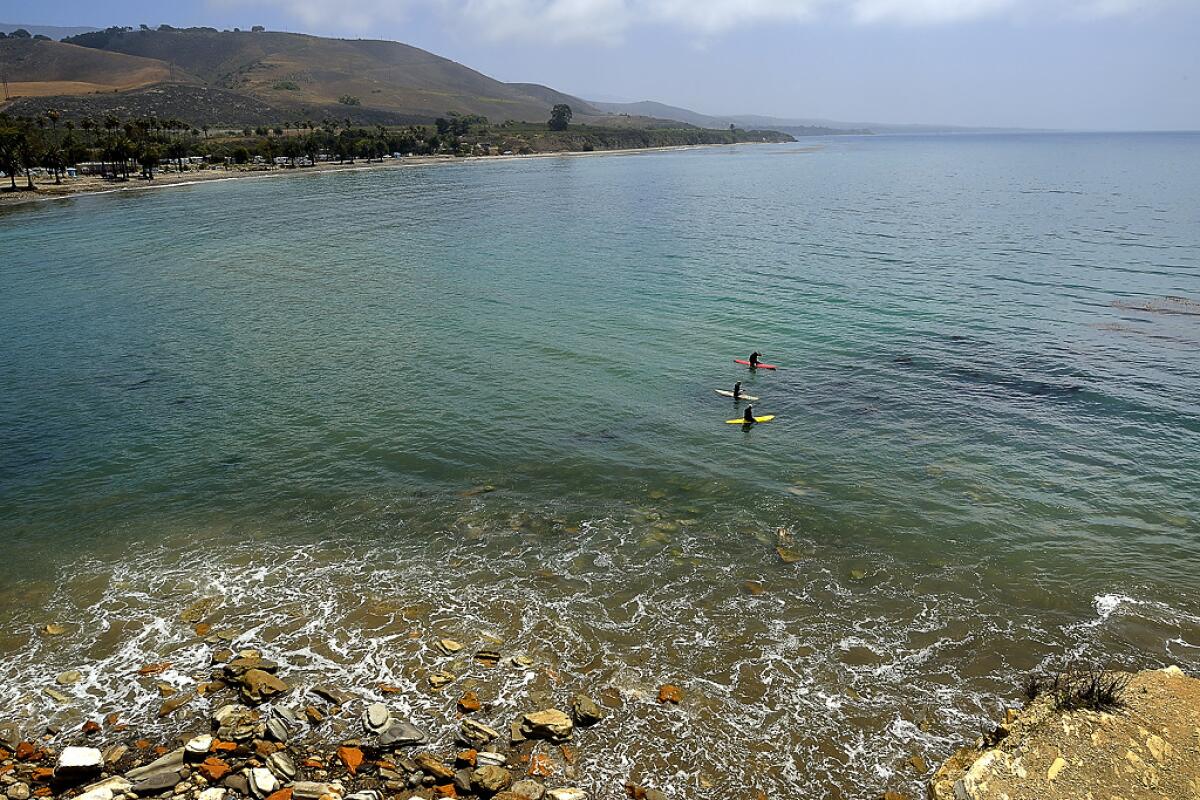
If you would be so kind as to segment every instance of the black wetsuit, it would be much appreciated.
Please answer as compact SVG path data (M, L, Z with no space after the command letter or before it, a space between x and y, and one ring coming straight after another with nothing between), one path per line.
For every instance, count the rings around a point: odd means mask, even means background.
M757 352L753 352L750 356L748 360L752 368L758 366L760 354Z
M754 424L755 420L753 416L753 407L749 405L746 409L744 413L744 420L745 424Z
M735 400L740 399L741 393L741 386L740 382L735 385L733 392L733 396Z

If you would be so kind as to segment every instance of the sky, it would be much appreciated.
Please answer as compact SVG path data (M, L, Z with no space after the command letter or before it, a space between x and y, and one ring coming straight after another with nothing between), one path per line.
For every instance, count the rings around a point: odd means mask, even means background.
M501 80L538 82L592 100L656 100L716 115L749 114L871 122L1098 130L1200 130L1200 0L457 0L104 0L0 0L0 21L58 25L169 24L272 29L351 37L394 39L444 55Z

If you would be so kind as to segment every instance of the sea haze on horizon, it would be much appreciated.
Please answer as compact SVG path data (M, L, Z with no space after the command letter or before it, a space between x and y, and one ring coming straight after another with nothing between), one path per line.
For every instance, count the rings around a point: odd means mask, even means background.
M496 703L488 724L502 725L524 707L531 686L560 701L579 688L617 692L624 704L580 741L580 782L597 800L618 800L625 779L645 773L676 795L715 800L751 790L774 796L867 795L884 785L918 792L921 777L904 765L916 753L934 764L1018 697L1024 674L1077 659L1115 667L1200 666L1200 391L1200 135L1060 135L854 137L618 156L542 158L294 175L33 204L0 212L0 537L0 703L40 724L69 714L40 692L50 674L87 665L85 680L67 691L78 714L121 707L137 730L175 734L210 711L203 698L160 720L156 686L128 680L141 664L171 660L179 686L208 669L209 651L178 618L189 605L213 597L213 622L286 662L293 684L402 685L412 718L449 742L454 698L417 689L437 663L426 644L444 634L470 644L492 634L559 676L467 667L462 675ZM748 430L724 423L742 408L713 392L739 380L776 421ZM659 683L681 682L694 702L666 710L652 700ZM783 369L753 374L732 362L756 349ZM70 623L64 637L29 638L48 617Z

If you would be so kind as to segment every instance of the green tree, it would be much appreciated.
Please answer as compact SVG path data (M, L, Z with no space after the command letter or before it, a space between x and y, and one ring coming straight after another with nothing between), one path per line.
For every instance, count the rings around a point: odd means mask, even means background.
M138 161L142 168L142 177L148 180L153 180L154 176L153 171L156 166L160 163L160 152L156 146L152 145L147 145L142 148L138 155Z
M548 123L548 129L558 131L566 130L573 115L572 110L568 104L556 104L552 110L551 118Z

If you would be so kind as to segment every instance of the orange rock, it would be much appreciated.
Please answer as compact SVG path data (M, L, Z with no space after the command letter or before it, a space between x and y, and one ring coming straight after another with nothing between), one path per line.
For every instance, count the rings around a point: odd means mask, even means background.
M160 674L171 668L171 662L160 662L147 665L137 670L137 674L141 676L151 676Z
M117 724L119 720L119 715L115 712L109 714L104 718L104 722L105 726L113 726Z
M565 761L569 764L575 764L577 752L572 748L566 745L561 745L560 750Z
M302 763L305 767L313 769L324 769L324 763L320 759L314 758L306 758Z
M37 753L36 749L32 743L26 741L22 741L16 746L15 755L17 759L22 761L33 760Z
M52 788L48 787L41 787L34 790L33 795L37 797L48 797L52 796L53 792Z
M139 739L134 742L135 748L143 750L147 749L151 746L151 742L145 739Z
M377 688L382 694L398 694L404 691L401 687L389 684L379 684Z
M481 710L482 704L477 694L473 691L466 691L458 701L457 706L459 710L465 714L473 713Z
M669 684L665 684L659 687L658 696L658 702L662 704L679 704L683 698L683 692L681 688L675 685Z
M305 708L305 714L313 725L321 722L325 719L325 715L318 709L314 706L311 705Z
M744 587L748 594L755 596L763 594L765 590L762 582L760 581L751 580L745 582Z
M214 739L210 747L210 752L232 752L237 750L238 746L235 742L230 742Z
M456 755L456 761L461 764L472 766L475 766L477 757L477 751L473 749L461 751Z
M195 633L199 636L207 636L212 629L212 625L209 623L198 623L194 629Z
M84 734L89 735L93 735L98 733L102 730L100 724L92 720L89 720L84 723L81 729Z
M554 773L553 763L547 754L536 754L532 756L527 772L530 777L545 778L552 776Z
M293 788L283 788L269 795L265 800L292 800L293 792Z
M266 758L284 746L263 740L257 740L255 743L255 752L260 756Z
M358 769L363 762L364 757L362 752L359 748L342 746L337 749L337 756L352 776L356 775Z
M34 782L45 782L50 780L53 775L54 771L52 768L35 768L32 773L32 778Z
M15 770L15 764L6 764L4 765L0 765L0 775L6 774ZM6 758L8 756L3 756Z
M151 751L158 755L164 755L169 752L169 748L162 745L153 747Z
M210 782L214 782L218 781L231 771L231 767L225 762L218 758L210 756L197 766L197 770L204 778Z
M6 760L12 757L12 754L7 750L0 746L0 760Z
M454 798L458 796L456 789L453 783L448 783L435 786L432 791L432 796L435 798Z

